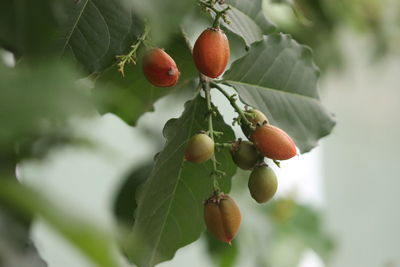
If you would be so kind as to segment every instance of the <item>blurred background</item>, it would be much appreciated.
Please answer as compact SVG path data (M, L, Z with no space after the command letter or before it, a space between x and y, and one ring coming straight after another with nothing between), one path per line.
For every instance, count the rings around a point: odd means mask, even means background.
M337 125L331 135L323 139L318 147L311 152L282 163L281 169L275 168L279 181L278 195L272 203L259 206L248 196L247 181L248 173L239 171L233 179L232 194L240 205L244 220L239 234L231 247L219 244L205 235L198 241L180 249L173 260L158 265L164 267L177 267L190 265L194 267L230 266L253 267L400 267L400 212L398 206L400 199L400 159L397 154L400 144L396 139L400 136L400 2L396 0L265 0L264 11L278 26L280 30L291 34L300 42L313 47L316 62L322 69L319 87L323 104L336 115ZM162 129L168 118L180 116L188 92L167 96L156 103L154 111L143 115L134 129L112 114L89 119L75 117L70 121L76 134L90 141L94 146L66 146L52 150L43 160L27 160L17 168L17 174L20 179L38 189L52 201L77 215L95 223L110 231L116 227L113 204L120 188L131 173L146 167L163 145ZM87 267L92 266L79 252L39 219L34 222L32 234L37 248L50 267ZM235 115L228 102L218 92L214 92L214 100L229 125ZM8 64L13 64L12 55L3 52L3 60ZM236 137L242 137L241 129L236 128Z

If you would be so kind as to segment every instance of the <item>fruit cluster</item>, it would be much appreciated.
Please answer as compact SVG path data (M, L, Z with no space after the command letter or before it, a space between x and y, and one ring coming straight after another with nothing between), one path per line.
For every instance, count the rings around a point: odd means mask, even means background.
M193 59L196 66L201 73L206 76L212 78L217 78L223 73L229 60L230 52L228 40L224 32L219 28L209 28L204 30L198 38L193 48ZM162 87L168 87L176 85L180 74L175 62L165 51L159 48L154 48L147 51L143 58L142 70L148 81L155 86Z
M206 10L216 12L213 26L204 30L197 39L193 48L193 62L201 74L200 83L201 87L204 91L207 100L209 129L201 132L191 137L187 144L184 157L187 161L195 163L203 163L211 159L213 163L214 170L211 174L214 183L214 191L209 199L204 202L204 218L207 228L215 237L224 242L230 243L237 233L241 222L241 216L239 208L230 196L220 192L217 179L224 173L217 170L214 152L221 147L229 148L233 161L240 169L251 170L248 185L251 196L259 203L265 203L273 197L277 190L277 178L273 170L264 163L264 157L277 161L290 159L297 154L295 143L284 131L270 124L264 114L258 110L254 109L242 111L236 104L234 96L228 95L213 79L218 78L226 69L230 55L229 43L226 35L219 27L219 18L227 22L226 12L229 10L229 6L219 11L213 7L216 1L200 2ZM216 144L213 137L217 133L213 131L212 120L214 112L211 102L210 85L219 90L226 96L239 115L234 121L241 125L242 131L249 140L244 141L240 139L226 144ZM162 87L174 86L178 81L180 73L173 58L160 48L154 48L147 51L143 58L142 70L148 81L155 86ZM135 52L140 43L133 45L133 50L126 56L120 56L119 70L123 73L124 62L134 62ZM138 40L143 42L148 31ZM218 3L223 4L223 0Z
M248 186L252 198L259 203L264 203L271 199L276 193L278 184L276 175L272 169L264 161L264 156L275 161L280 160L286 160L294 157L297 153L295 144L291 138L282 130L277 127L270 125L264 114L257 110L253 109L245 112L247 120L250 124L243 123L241 129L250 140L238 140L222 146L229 148L234 163L240 168L244 170L251 170ZM215 237L224 242L230 243L238 231L240 225L241 217L240 210L232 198L227 195L216 190L209 199L204 202L204 218L207 228ZM214 142L207 132L201 132L191 137L186 145L185 156L185 160L195 163L203 163L211 159L214 155L215 147L219 147Z

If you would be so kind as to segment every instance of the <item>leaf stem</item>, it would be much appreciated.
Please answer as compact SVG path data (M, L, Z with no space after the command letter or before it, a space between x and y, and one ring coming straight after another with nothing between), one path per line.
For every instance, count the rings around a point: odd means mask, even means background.
M238 114L240 119L240 122L238 123L243 123L250 127L253 130L255 130L255 128L251 122L249 121L244 112L237 104L236 102L237 100L236 98L237 94L229 95L221 86L214 82L211 82L212 87L217 89L218 90L227 98L231 105Z
M119 55L115 57L120 61L116 64L118 65L118 70L122 75L124 78L124 72L125 64L129 63L136 64L136 53L141 44L145 41L150 30L148 25L146 22L145 26L144 31L143 33L131 47L131 49L128 54L124 55Z

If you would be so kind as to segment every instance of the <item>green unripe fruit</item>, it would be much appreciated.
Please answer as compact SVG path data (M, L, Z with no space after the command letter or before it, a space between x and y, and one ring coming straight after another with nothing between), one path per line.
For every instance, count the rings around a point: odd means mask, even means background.
M231 150L230 150L232 157L233 160L238 167L244 170L250 170L256 165L260 158L260 154L256 148L251 142L247 141L237 141L239 142L233 144Z
M186 148L185 153L185 159L188 161L195 163L200 163L204 162L208 160L213 156L214 152L214 142L207 134L201 133L193 136L189 141Z
M274 172L270 167L266 166L256 166L250 176L248 185L250 192L251 196L259 203L264 203L271 199L275 194L277 190L277 186L278 186L276 174Z
M253 127L257 127L257 125L261 125L265 123L268 123L268 120L266 116L260 111L256 109L253 109L246 111L246 113L250 113L252 115L246 115L246 118L251 122ZM247 138L250 138L252 131L250 127L246 123L242 122L241 128L243 132Z

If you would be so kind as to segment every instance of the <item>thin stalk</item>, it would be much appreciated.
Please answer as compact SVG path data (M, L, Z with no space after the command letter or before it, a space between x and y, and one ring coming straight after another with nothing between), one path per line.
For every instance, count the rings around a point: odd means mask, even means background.
M253 130L255 129L253 125L248 119L242 109L237 105L236 100L236 95L230 95L220 86L217 83L213 82L212 81L211 85L218 90L227 98L231 105L234 109L239 115L240 119L240 121L246 124L251 127L252 131Z
M224 9L216 13L215 18L213 24L213 28L219 28L220 24L219 20L220 20L221 16L224 20L224 21L226 20L224 16L225 16L225 14L230 8L230 6L229 6Z
M211 101L210 87L208 82L204 81L202 81L202 83L203 89L205 93L208 111L208 130L210 137L213 141L215 143L214 131L213 126L213 110L212 106ZM219 193L220 189L219 184L217 180L217 178L220 172L217 168L217 163L216 158L214 153L211 159L213 166L213 172L211 175L213 179L213 183L214 191Z
M214 7L213 4L212 4L208 2L199 1L199 4L207 9L208 9L214 12L215 14L214 22L213 23L213 28L219 28L220 24L219 20L221 19L219 18L223 18L223 20L227 23L229 23L225 15L226 15L226 13L230 8L229 4L226 8L222 9L224 10L219 10Z
M139 37L137 41L131 46L131 49L128 54L116 56L117 59L119 60L118 65L118 70L122 75L124 78L124 72L125 64L127 63L131 63L136 64L136 53L141 44L145 41L150 30L148 25L146 22L143 34Z
M228 149L232 148L232 143L215 143L215 146L218 148L228 148Z

